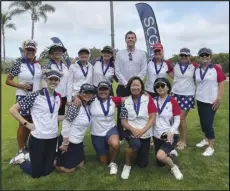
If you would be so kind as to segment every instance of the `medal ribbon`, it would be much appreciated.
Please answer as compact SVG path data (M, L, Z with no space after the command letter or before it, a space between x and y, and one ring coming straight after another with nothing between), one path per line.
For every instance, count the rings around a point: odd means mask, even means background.
M107 116L109 112L110 106L110 99L111 101L110 95L107 100L107 108L105 109L104 105L101 99L98 97L98 99L100 103L100 105L104 114L104 116Z
M48 91L47 88L44 88L45 96L46 96L49 108L51 114L53 114L55 106L56 93L54 90L54 95L53 93L54 99L54 103L52 106L50 96Z
M140 106L141 100L141 96L139 96L138 99L138 103L136 104L133 100L134 109L137 115L139 114Z
M160 115L163 111L167 103L168 101L169 103L170 97L171 96L167 96L167 97L164 102L161 108L160 109L159 102L159 97L156 98L157 104L158 114Z

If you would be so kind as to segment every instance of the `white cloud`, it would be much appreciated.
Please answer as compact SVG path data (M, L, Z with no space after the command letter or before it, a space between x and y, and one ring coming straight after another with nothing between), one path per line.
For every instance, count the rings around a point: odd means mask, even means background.
M110 44L110 11L109 2L51 2L45 2L56 7L56 13L48 13L48 20L46 24L42 21L35 24L35 40L39 43L38 54L47 46L53 42L49 39L55 35L60 38L67 48L70 56L74 58L81 47L94 47L101 48L105 45ZM199 48L206 46L210 47L215 52L229 52L229 19L228 15L229 11L229 7L220 3L215 8L206 13L197 11L197 13L188 13L179 19L167 21L176 14L172 9L158 9L158 5L162 2L149 2L155 13L162 42L164 46L166 58L173 54L177 53L181 47L190 47L192 54L196 54ZM137 48L146 50L144 35L141 23L135 5L136 2L114 2L115 36L115 44L116 48L121 49L125 48L124 36L127 31L132 30L137 33ZM12 21L17 25L17 31L9 30L6 31L6 56L15 57L19 56L18 48L21 44L23 40L30 38L31 34L31 21L28 13L13 18ZM2 2L2 9L7 10L10 2Z

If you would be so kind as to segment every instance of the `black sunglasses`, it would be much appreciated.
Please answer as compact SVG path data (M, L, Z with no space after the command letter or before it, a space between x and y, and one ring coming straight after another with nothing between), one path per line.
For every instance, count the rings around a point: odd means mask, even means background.
M201 53L200 57L209 57L210 55L206 53L202 54Z
M59 78L53 77L49 78L50 81L59 81Z
M187 59L188 55L182 54L181 54L180 53L180 57L186 57Z
M159 89L161 87L163 90L165 88L166 84L165 84L161 83L163 84L158 84L154 87L157 89Z
M132 55L132 53L129 53L128 56L129 56L129 60L132 61L133 60Z

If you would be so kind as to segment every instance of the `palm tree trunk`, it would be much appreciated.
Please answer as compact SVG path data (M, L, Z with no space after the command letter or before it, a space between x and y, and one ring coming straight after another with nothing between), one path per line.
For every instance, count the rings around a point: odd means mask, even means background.
M3 55L4 59L3 57L4 61L3 59L5 65L5 34L3 29L2 33L3 37Z
M32 31L31 38L33 41L34 35L34 19L32 19Z

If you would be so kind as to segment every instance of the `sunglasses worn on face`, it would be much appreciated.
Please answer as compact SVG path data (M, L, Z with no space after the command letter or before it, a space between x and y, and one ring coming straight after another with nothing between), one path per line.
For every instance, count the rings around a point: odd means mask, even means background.
M129 56L129 60L132 61L133 60L132 55L132 53L129 53L128 56Z
M161 88L164 89L166 85L164 84L158 84L154 87L157 89Z
M181 54L180 57L186 57L187 59L188 55Z
M54 81L56 82L60 79L56 78L49 78L49 81Z
M206 54L201 54L200 57L209 57L211 55L204 53Z

